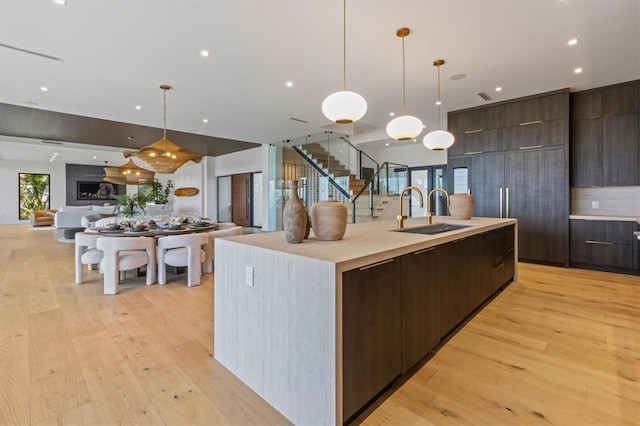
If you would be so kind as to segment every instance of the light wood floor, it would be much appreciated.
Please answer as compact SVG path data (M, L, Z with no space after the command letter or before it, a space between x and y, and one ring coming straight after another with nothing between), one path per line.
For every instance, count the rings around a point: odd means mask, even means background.
M170 275L167 286L144 286L144 278L128 280L116 296L104 296L101 275L86 271L87 283L75 286L73 272L73 244L59 243L50 231L29 231L26 225L0 226L0 425L105 425L128 424L206 425L229 424L243 425L288 424L285 419L213 359L213 276L208 274L200 287L186 288L186 277ZM520 264L520 280L507 288L408 379L401 380L354 423L407 425L422 424L532 425L537 424L579 425L640 424L640 277Z

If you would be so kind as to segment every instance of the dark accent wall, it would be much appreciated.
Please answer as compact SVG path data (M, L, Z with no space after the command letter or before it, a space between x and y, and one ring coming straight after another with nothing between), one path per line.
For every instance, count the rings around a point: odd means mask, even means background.
M104 166L83 165L75 164L66 164L66 205L72 206L91 205L102 205L106 203L112 205L116 204L114 200L104 201L106 200L77 200L77 181L90 182L103 182L104 170ZM126 185L117 185L117 194L126 194Z

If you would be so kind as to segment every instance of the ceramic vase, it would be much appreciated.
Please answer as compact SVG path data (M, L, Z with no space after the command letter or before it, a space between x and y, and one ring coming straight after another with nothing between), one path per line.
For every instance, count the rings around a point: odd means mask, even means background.
M468 220L472 218L474 207L474 199L472 195L468 194L454 194L449 196L450 202L449 209L451 217L454 219Z
M313 232L317 240L330 241L341 240L345 234L347 221L347 207L343 204L336 201L322 201L314 204L311 208L311 219Z
M298 180L292 180L287 182L287 187L289 191L289 198L285 205L283 216L283 225L286 241L291 244L302 243L307 229L307 213L301 200L298 195Z

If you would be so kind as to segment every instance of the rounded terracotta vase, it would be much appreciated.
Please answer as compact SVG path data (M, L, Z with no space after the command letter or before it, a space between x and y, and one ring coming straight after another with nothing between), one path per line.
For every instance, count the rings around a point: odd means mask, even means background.
M332 241L341 240L345 234L347 221L347 207L343 204L336 201L322 201L314 204L311 208L311 219L313 232L317 240L326 241Z
M473 216L474 204L474 199L472 195L468 194L454 194L449 196L450 203L449 208L450 214L453 219L469 220Z

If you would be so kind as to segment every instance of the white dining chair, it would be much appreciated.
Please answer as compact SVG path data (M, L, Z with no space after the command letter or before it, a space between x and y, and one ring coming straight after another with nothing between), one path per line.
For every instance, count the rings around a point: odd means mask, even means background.
M234 236L243 234L243 228L240 226L233 226L229 226L223 229L219 229L212 231L208 231L209 238L209 242L204 246L205 254L205 260L203 264L203 273L213 273L213 261L215 249L215 238L219 237Z
M117 294L120 272L139 268L146 265L146 285L153 285L156 281L156 242L154 237L102 237L97 240L97 249L101 250L105 253L101 263L101 268L104 274L104 294Z
M166 265L178 267L187 267L188 285L190 287L199 285L201 281L202 269L202 264L205 259L205 252L202 246L208 244L209 237L207 232L181 235L159 237L157 244L158 274L158 283L162 285L166 284Z
M83 284L83 265L88 265L88 270L96 270L103 257L103 252L96 247L98 238L104 237L103 235L96 233L91 233L79 232L75 234L75 275L77 284Z

